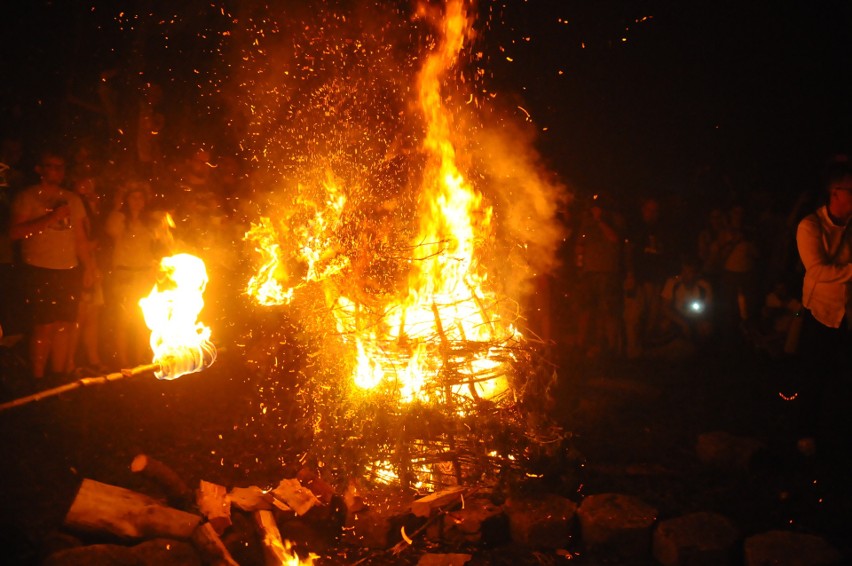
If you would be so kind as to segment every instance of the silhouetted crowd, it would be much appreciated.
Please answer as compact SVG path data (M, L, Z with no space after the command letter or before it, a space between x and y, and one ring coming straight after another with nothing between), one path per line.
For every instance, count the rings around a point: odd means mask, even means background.
M737 190L721 175L712 183L700 178L681 191L617 199L611 194L599 193L577 197L563 213L567 234L562 252L560 273L549 281L549 321L538 322L546 336L561 347L590 358L604 357L680 359L705 350L733 352L748 349L776 358L794 353L800 320L802 280L805 271L797 251L796 234L799 221L822 204L820 190L804 190L794 199L765 190Z

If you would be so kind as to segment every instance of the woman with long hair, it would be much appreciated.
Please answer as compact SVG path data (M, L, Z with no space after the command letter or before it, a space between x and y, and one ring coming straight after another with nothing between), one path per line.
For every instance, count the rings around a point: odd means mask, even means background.
M148 334L138 302L149 293L155 282L158 245L157 233L150 214L149 205L150 186L146 183L135 181L126 184L117 193L113 208L106 220L105 231L113 240L113 249L111 283L111 294L115 316L114 327L115 350L118 363L123 367L129 367L150 361Z

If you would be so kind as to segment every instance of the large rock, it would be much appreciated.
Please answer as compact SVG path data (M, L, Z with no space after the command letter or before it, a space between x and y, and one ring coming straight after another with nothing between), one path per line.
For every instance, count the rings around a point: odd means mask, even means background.
M388 548L402 540L401 529L404 528L406 533L410 534L427 520L416 517L410 512L411 502L411 496L403 492L387 491L378 491L364 495L365 508L357 513L349 513L346 519L346 534L347 542L368 548Z
M444 541L451 543L473 543L498 544L505 541L505 536L508 532L507 518L502 507L494 504L489 499L482 497L466 498L464 508L450 512L443 519L441 536Z
M510 530L512 539L518 543L535 548L563 548L570 542L571 530L577 510L576 504L569 499L555 495L551 494L534 498L511 498L504 504L504 509L509 519Z
M138 563L131 547L111 544L97 544L63 550L53 553L43 562L43 566L137 566Z
M645 558L651 553L651 531L657 516L657 509L632 496L610 493L589 496L584 499L577 513L579 518L583 540L590 553L628 559Z
M201 566L201 559L194 547L189 542L160 539L154 539L134 546L133 551L139 560L140 564L148 564L158 566Z
M751 465L756 454L766 447L762 442L753 438L736 436L723 431L715 431L699 435L696 447L697 456L702 463L712 466L725 469L747 470Z
M84 547L84 543L78 538L65 532L56 530L48 533L39 541L39 551L41 556L48 556L58 552L74 548Z
M733 549L738 537L737 530L729 520L723 516L715 513L699 512L663 521L658 524L653 536L653 553L656 560L663 566L723 566L732 562Z
M838 565L842 563L842 558L839 552L824 539L814 535L785 531L770 531L747 538L744 545L745 559L745 566L825 566Z
M469 554L426 554L422 555L418 561L417 566L463 566L471 560L472 556Z
M201 559L191 544L185 542L165 539L154 539L131 547L112 544L101 544L78 547L65 550L52 554L43 562L43 566L137 566L144 565L167 566L201 566Z

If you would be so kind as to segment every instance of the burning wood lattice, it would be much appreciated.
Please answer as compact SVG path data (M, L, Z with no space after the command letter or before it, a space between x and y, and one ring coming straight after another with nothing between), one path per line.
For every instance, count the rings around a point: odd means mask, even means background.
M416 400L402 401L397 387L371 389L365 393L343 378L334 387L327 382L316 390L314 451L332 470L349 477L364 477L376 483L394 483L426 489L437 489L446 486L497 481L514 473L521 474L531 471L530 460L562 440L562 430L552 426L546 415L553 375L545 360L538 356L535 345L529 342L499 342L441 341L437 339L428 346L442 353L434 369L436 377ZM499 394L488 398L476 394L476 384L497 378L506 379L508 387ZM470 371L469 359L487 351L499 364L476 373ZM382 353L388 365L406 363L405 352L396 352L397 360L386 348ZM336 375L348 376L344 367ZM336 357L330 350L329 360Z
M262 305L289 305L292 311L308 312L303 322L318 343L319 367L304 386L312 394L306 413L313 424L312 452L326 465L349 477L361 477L368 469L375 480L441 486L494 475L521 462L545 436L550 443L560 436L541 424L545 395L552 372L536 354L536 345L519 331L521 284L508 293L496 274L511 270L508 255L535 256L537 247L528 245L531 233L540 231L551 247L559 232L538 226L521 229L495 211L495 204L472 179L506 179L505 173L476 171L475 163L493 162L492 156L477 158L465 132L455 131L469 116L451 101L475 99L467 84L455 84L461 54L474 35L470 7L460 0L451 0L439 9L422 4L416 13L429 48L415 58L423 63L415 76L387 79L388 93L399 93L397 80L412 84L411 99L398 100L399 108L417 108L416 114L393 137L380 152L355 152L346 159L335 159L347 149L327 144L314 123L305 126L323 142L307 146L328 148L329 156L316 156L314 150L289 160L306 165L295 171L290 197L270 199L270 212L245 235L264 258L246 291ZM364 157L385 155L406 172L396 194L371 193L372 182L340 171L373 167ZM317 107L300 110L299 117L320 114L332 122L337 115L325 89ZM518 186L542 186L539 175L514 173ZM557 199L535 198L550 223ZM331 77L324 85L348 84L344 77ZM343 97L348 105L360 103L354 92ZM322 50L305 57L312 60L334 51ZM354 127L341 115L340 131ZM515 277L519 282L535 274L530 270ZM295 137L293 148L301 148L302 132ZM317 168L328 163L327 172L317 175ZM329 68L358 68L338 65L329 63Z

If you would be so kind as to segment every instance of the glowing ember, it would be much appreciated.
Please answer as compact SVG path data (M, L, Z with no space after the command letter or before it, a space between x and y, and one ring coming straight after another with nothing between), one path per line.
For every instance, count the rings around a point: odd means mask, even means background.
M262 255L262 265L249 284L248 293L263 305L289 303L295 290L310 281L324 281L351 265L349 280L323 286L328 304L332 306L337 329L353 353L352 382L360 388L390 393L402 401L452 402L452 397L492 398L508 390L505 374L512 355L507 348L521 339L521 334L498 313L499 299L489 287L487 274L479 259L481 246L492 238L492 209L457 166L450 111L445 107L442 88L449 70L456 64L472 25L462 1L451 1L439 22L439 42L424 62L417 78L417 99L425 130L420 150L425 163L419 186L418 226L408 234L414 237L407 247L407 289L375 289L361 268L362 263L378 262L373 251L377 243L362 235L361 249L350 259L337 251L332 235L340 227L346 201L330 174L324 185L326 196L312 199L298 198L288 217L277 224L265 217L245 235ZM430 19L434 14L421 5L418 15ZM288 273L290 266L299 266L299 277ZM378 232L390 232L386 226L379 226Z
M262 255L262 264L256 275L251 278L248 284L247 293L254 298L261 304L267 306L285 304L291 300L293 295L293 289L285 290L279 281L288 279L283 269L282 254L277 233L270 218L262 217L260 223L253 223L250 230L246 233L245 238L256 243L256 250Z
M288 218L293 227L282 221L277 227L269 217L262 217L260 223L253 223L244 238L254 243L257 251L261 254L262 262L257 274L250 279L246 293L265 306L287 304L292 300L295 290L308 282L323 280L341 271L348 263L345 257L335 255L332 236L339 226L341 213L347 198L339 192L332 176L328 174L328 178L324 185L324 199L319 202L303 198L299 199L293 211L295 216L301 216L299 223L292 222L295 218ZM297 265L302 273L301 279L286 290L282 281L289 284L298 278L287 271L288 260ZM286 249L291 250L291 255L285 255L281 242L286 242Z
M382 2L353 15L324 10L313 19L261 19L247 32L252 45L244 51L245 70L238 97L249 122L245 142L256 163L255 186L266 188L262 217L245 236L262 258L246 292L262 305L290 304L305 330L311 376L304 375L311 402L305 407L314 431L314 449L346 473L362 474L376 482L400 482L409 486L444 485L513 465L528 443L551 437L546 432L525 433L541 424L526 418L531 406L543 402L550 372L537 363L534 343L518 330L523 301L535 290L534 278L553 270L564 235L556 214L566 195L533 147L532 116L514 103L507 104L487 87L486 56L473 47L474 6L461 0L419 3L414 14L405 6L382 11ZM489 433L501 456L487 454Z
M426 123L426 134L422 146L427 159L421 187L420 227L412 245L416 251L411 263L407 297L371 310L342 296L338 299L335 314L344 339L355 344L358 355L353 381L361 388L373 388L386 383L397 389L402 400L450 401L447 394L491 398L507 390L506 378L497 370L503 363L493 358L490 346L521 338L511 326L502 322L496 312L496 299L487 287L487 276L478 261L478 247L490 237L492 209L483 203L483 196L470 185L456 164L456 150L452 141L451 118L443 102L441 86L445 74L455 64L471 27L462 2L449 2L441 26L441 42L425 61L418 78L418 101ZM439 385L439 374L455 367L459 379L448 388ZM380 313L379 320L369 320L373 313ZM362 322L366 312L369 324Z
M149 295L139 301L147 325L151 331L150 343L154 354L153 362L161 367L154 373L158 379L175 379L185 374L199 371L211 365L216 360L216 349L210 341L211 329L197 321L204 304L202 296L208 281L205 265L202 260L189 254L178 254L161 259L157 282Z

